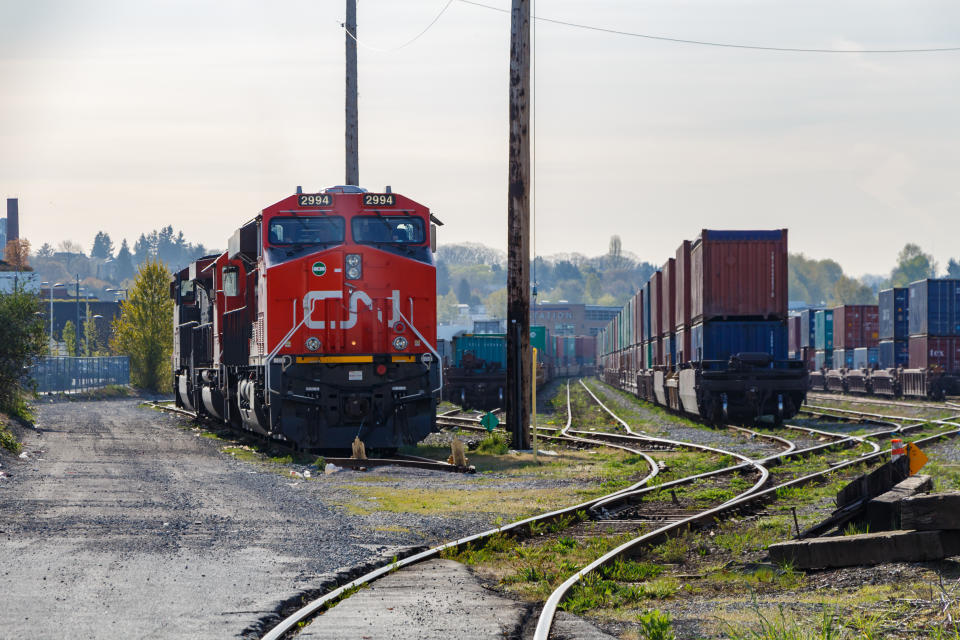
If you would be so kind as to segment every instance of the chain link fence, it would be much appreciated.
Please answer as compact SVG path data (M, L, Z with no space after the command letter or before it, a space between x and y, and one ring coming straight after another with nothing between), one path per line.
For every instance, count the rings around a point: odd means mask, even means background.
M27 377L36 383L36 390L41 393L82 391L100 388L110 385L128 385L130 381L130 367L128 355L117 357L42 357L30 369Z

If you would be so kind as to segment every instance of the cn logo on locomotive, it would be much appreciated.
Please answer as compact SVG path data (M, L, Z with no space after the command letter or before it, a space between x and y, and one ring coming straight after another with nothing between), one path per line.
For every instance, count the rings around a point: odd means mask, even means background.
M340 290L330 290L328 291L308 291L303 300L304 313L306 317L304 324L311 329L334 329L347 330L352 328L356 325L358 317L358 308L361 303L369 310L373 311L373 302L371 298L365 291L355 290L351 293L348 304L349 312L349 318L338 322L334 320L313 320L312 315L315 303L329 299L343 299L344 292ZM392 304L392 311L389 323L392 327L399 319L399 290L393 290L391 298ZM382 318L378 319L382 323Z

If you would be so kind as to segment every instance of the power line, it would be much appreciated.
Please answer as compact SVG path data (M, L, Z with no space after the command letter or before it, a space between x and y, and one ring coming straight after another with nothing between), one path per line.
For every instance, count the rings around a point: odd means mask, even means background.
M853 53L870 54L928 53L941 52L953 52L960 51L960 47L922 48L906 49L876 49L868 50L811 48L765 46L715 42L668 37L612 29L542 17L532 16L533 20L571 27L611 34L682 44L727 48L781 52L814 53L845 54ZM510 10L470 0L458 0L463 3L508 14Z
M356 41L358 45L372 51L383 53L388 53L400 50L412 44L421 37L434 26L451 5L454 0L448 0L440 11L425 28L411 39L401 45L391 48L383 49L371 46L360 40L346 28L344 23L338 21L338 25L345 30L348 35Z

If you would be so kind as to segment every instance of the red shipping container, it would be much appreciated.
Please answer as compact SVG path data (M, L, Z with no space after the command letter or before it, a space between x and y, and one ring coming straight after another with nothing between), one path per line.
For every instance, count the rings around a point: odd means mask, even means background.
M800 351L800 316L792 316L788 318L788 352L795 353Z
M651 276L649 281L650 287L650 305L651 331L650 335L651 339L658 338L661 334L661 313L662 293L663 289L662 282L662 272L658 271Z
M787 315L788 287L787 264L787 229L780 230L736 231L703 230L691 247L691 303L690 322L696 323L702 320L744 318L785 319Z
M660 328L660 335L664 337L675 331L676 287L676 262L674 258L670 258L664 265L662 269L662 290Z
M806 364L806 370L811 371L815 370L816 366L816 351L814 347L810 346L811 347L802 347L802 357Z
M878 346L879 326L879 310L878 305L845 305L834 308L834 349L850 349L864 347L874 347Z
M636 294L633 299L634 319L634 326L635 344L639 344L642 343L643 329L643 300L642 291Z
M909 367L913 369L921 369L932 368L946 373L955 374L960 373L960 337L933 337L924 335L909 337Z

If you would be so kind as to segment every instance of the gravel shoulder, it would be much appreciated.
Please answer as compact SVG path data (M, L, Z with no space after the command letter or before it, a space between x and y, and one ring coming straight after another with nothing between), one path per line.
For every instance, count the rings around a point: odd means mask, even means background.
M274 467L234 459L221 450L223 443L186 428L184 419L139 406L139 398L87 402L44 402L37 407L37 431L22 433L26 458L5 458L3 468L11 475L0 484L0 590L4 594L0 622L4 637L85 638L236 637L277 608L280 603L318 586L345 568L427 544L490 528L501 513L453 511L436 515L368 509L352 510L344 506L356 501L355 483L388 484L414 490L472 485L488 490L496 478L390 468L363 473L346 471L308 479L288 476ZM537 479L510 477L511 486L536 489Z

